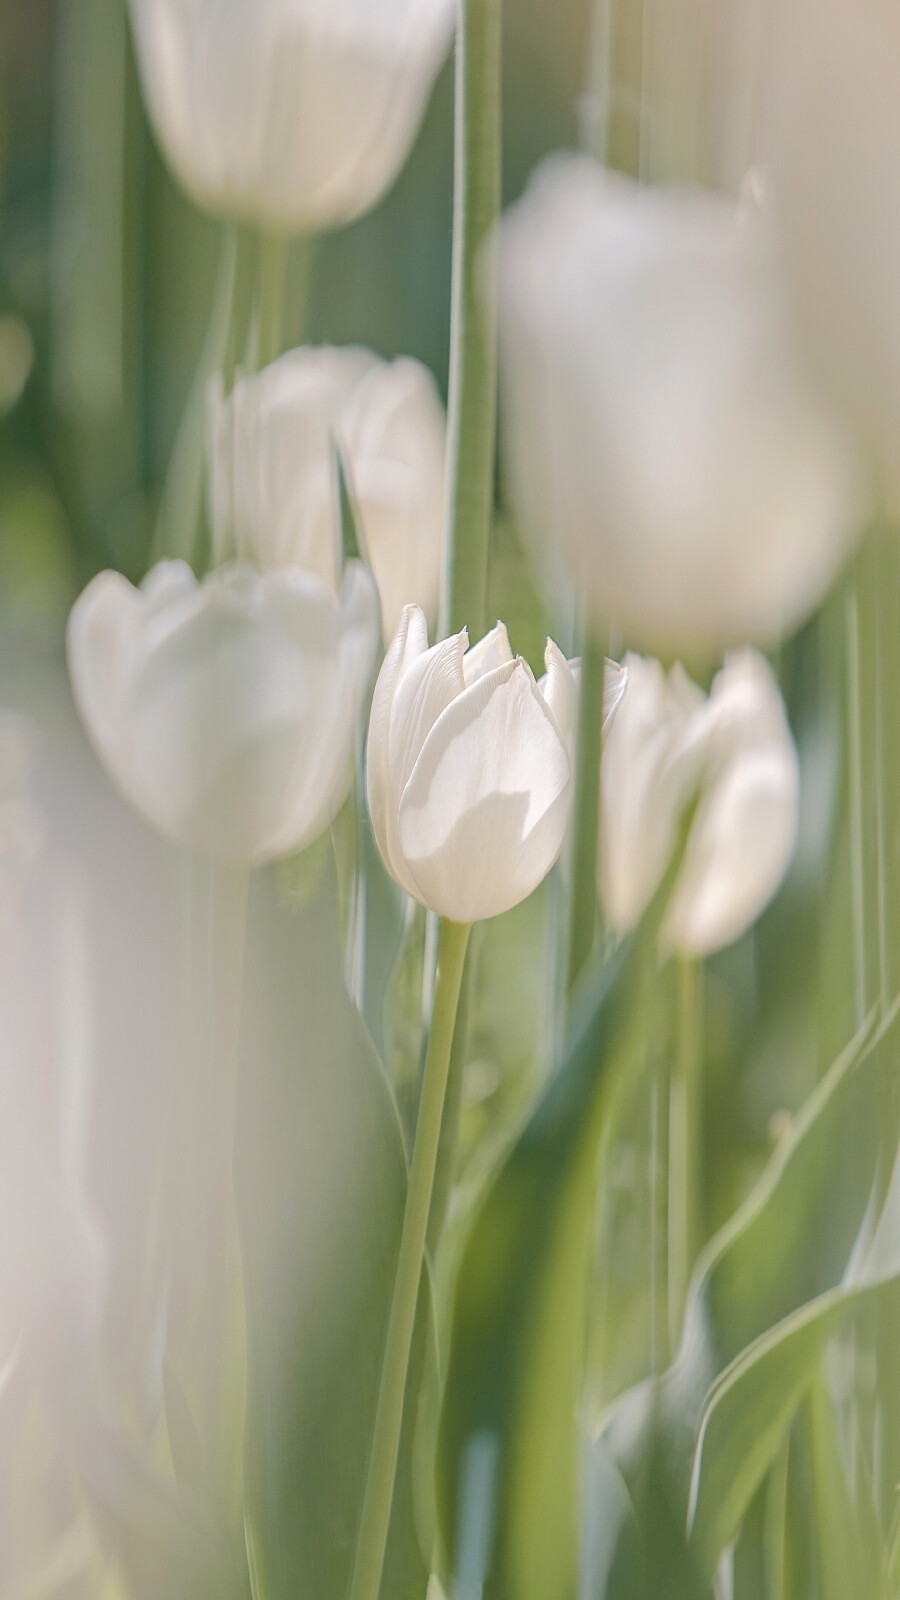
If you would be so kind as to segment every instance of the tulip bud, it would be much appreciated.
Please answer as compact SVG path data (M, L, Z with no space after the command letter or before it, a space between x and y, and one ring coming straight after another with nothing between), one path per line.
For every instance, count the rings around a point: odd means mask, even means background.
M502 622L470 649L465 630L428 649L426 620L419 607L407 606L384 661L373 696L367 751L367 796L374 835L387 869L408 894L449 920L466 923L486 919L512 908L536 888L559 856L566 829L570 782L568 743L577 692L571 669L558 648L548 640L544 688L539 688L525 660L513 656Z
M288 566L307 568L336 590L341 559L340 512L334 445L340 445L350 476L360 539L380 592L385 643L393 637L404 603L416 603L433 619L437 608L444 514L445 415L433 377L425 367L408 357L385 363L367 351L354 347L293 350L256 375L240 376L226 399L220 377L213 380L208 396L209 507L217 558L236 553L265 570Z
M501 357L509 480L526 528L551 559L560 554L596 617L612 617L628 637L668 653L711 654L747 640L772 641L791 631L818 603L849 549L861 518L854 462L840 423L814 387L795 350L781 287L771 221L759 211L707 193L646 188L574 156L549 163L500 227Z
M295 569L261 576L243 562L223 567L199 582L184 562L158 563L138 590L115 572L102 572L88 585L70 614L67 641L70 676L78 709L98 756L124 795L159 830L182 845L223 860L254 863L292 853L314 840L344 801L352 776L358 718L377 646L377 602L371 577L360 562L349 563L337 599L316 576Z
M151 121L173 170L198 205L213 212L287 231L317 231L350 221L372 207L395 180L413 144L436 75L450 45L456 11L455 0L243 0L224 5L215 0L130 0L140 73Z
M777 684L767 662L753 650L731 656L714 680L708 700L678 666L667 676L658 662L631 655L626 658L627 687L603 753L601 887L607 920L620 933L635 926L662 878L676 846L683 811L695 795L699 796L680 873L667 914L665 933L670 944L687 953L700 956L734 941L758 916L777 891L793 855L798 825L799 773L797 756Z

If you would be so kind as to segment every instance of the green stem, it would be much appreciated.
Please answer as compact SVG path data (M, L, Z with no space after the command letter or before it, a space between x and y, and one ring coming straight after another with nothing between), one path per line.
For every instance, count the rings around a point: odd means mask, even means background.
M428 1228L427 1243L430 1256L435 1259L449 1208L456 1174L463 1100L463 1090L469 1038L469 1014L475 951L473 946L466 961L461 986L449 1065L444 1112L437 1158Z
M229 324L221 362L221 368L226 395L231 391L238 370L243 363L250 325L256 273L256 238L254 232L239 224L236 228L234 283Z
M282 352L286 290L288 269L288 240L278 235L261 234L259 241L259 288L257 358L256 365L261 369L276 359Z
M854 1023L859 1027L866 1014L867 987L866 982L866 911L864 827L864 786L862 740L859 605L855 582L847 597L845 610L848 695L850 849L851 855L851 917L854 987Z
M691 1272L703 1241L702 1168L703 1107L702 990L702 967L695 959L680 957L676 965L677 997L676 1047L670 1089L669 1114L669 1324L672 1347L677 1347Z
M568 965L568 989L572 990L593 949L597 926L598 827L600 814L600 763L602 736L605 667L604 653L589 636L582 657L573 819L573 850Z
M586 90L580 108L580 146L598 161L605 162L607 146L610 89L609 70L612 48L612 0L593 0Z
M447 478L448 489L447 538L440 630L442 635L468 627L476 639L486 627L488 545L493 502L496 426L496 278L493 264L485 263L484 252L499 213L501 121L500 110L500 0L462 0L457 44L453 258Z
M877 589L874 608L874 747L877 895L877 932L879 991L882 1014L886 1016L891 1002L891 972L888 903L889 882L888 845L889 811L885 745L890 723L886 693L886 634L895 623L894 616L885 617L885 596L892 605L893 596L886 559L884 530L879 526L874 554Z
M389 1322L349 1600L378 1600L393 1498L410 1353L431 1208L455 1024L470 927L443 920L441 928L435 996Z
M154 560L166 555L193 559L198 550L204 487L205 458L204 447L207 386L211 375L222 365L233 319L237 271L237 229L229 224L224 226L220 255L206 335L167 469L154 539Z
M649 1246L649 1353L651 1374L658 1376L668 1366L670 1354L669 1323L669 1263L668 1240L669 1156L669 1111L670 1077L667 1061L662 1057L651 1061L649 1151L649 1203L650 1223Z

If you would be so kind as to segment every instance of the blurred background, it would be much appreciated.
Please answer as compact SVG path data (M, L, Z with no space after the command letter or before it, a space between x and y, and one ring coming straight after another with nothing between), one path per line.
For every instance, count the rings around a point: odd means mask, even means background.
M177 1122L188 1146L209 1105L197 1060L196 949L186 910L196 870L125 810L100 773L73 718L63 664L64 625L70 604L93 573L111 565L137 582L151 563L165 472L205 336L220 245L220 227L192 207L164 167L143 113L124 0L5 0L0 18L0 706L9 709L0 762L0 894L20 908L14 923L0 911L0 1192L5 1225L0 1261L0 1595L118 1594L96 1551L77 1491L29 1373L77 1371L84 1401L99 1373L127 1437L153 1439L163 1388L161 1288L173 1229L185 1282L209 1247L208 1185L177 1186L167 1131ZM850 578L777 660L802 765L801 843L788 883L755 929L706 967L705 1231L710 1235L749 1190L785 1125L853 1031L862 980L847 957L852 795L845 768L851 684L874 674L863 624L861 650L847 654L847 596L876 597L894 553L875 538ZM516 199L539 159L604 125L608 160L650 178L693 178L736 192L753 146L752 64L766 7L699 1L591 6L587 0L513 0L504 16L503 198ZM446 398L451 262L453 70L443 68L413 155L386 200L364 220L293 251L297 338L416 355L432 369ZM599 1211L594 1346L599 1399L607 1401L660 1360L648 1346L647 1299L660 1289L645 1269L664 1202L652 1064L621 1116ZM546 1022L532 973L542 958L543 903L537 898L480 931L464 1135L469 1149L516 1113L545 1069ZM490 613L506 619L516 647L538 668L549 623L500 484L490 563ZM399 965L392 984L397 1079L415 1063L417 979ZM612 65L604 105L585 95L592 56L603 47ZM878 876L861 810L875 789L857 795L856 831L872 883ZM854 725L864 771L876 760L877 729ZM21 1327L39 1327L52 1346L24 1350ZM112 1457L87 1453L101 1479Z

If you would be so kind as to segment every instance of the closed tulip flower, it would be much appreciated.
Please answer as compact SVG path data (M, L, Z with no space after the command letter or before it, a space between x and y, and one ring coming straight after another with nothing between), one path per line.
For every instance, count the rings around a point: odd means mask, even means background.
M799 777L797 756L777 684L766 661L754 651L732 655L715 679L708 699L678 666L667 676L658 662L631 655L626 658L627 686L603 753L601 894L609 923L621 933L635 926L659 884L674 851L685 807L698 796L682 867L668 909L665 930L669 943L686 953L700 956L734 941L756 919L777 891L793 855L798 825Z
M183 561L157 564L138 590L117 573L103 572L90 583L71 611L67 643L71 684L81 716L98 756L121 791L152 824L178 843L227 862L256 863L298 850L318 835L346 797L352 776L358 720L377 645L377 602L371 578L360 562L349 563L337 598L315 575L296 570L260 575L245 563L233 563L198 581Z
M501 353L508 475L524 524L552 562L559 553L596 617L613 617L629 639L666 653L712 656L737 643L773 641L790 632L818 603L846 555L861 519L855 462L840 422L816 388L796 351L782 289L771 222L760 210L707 193L646 188L576 156L551 161L502 223L500 235Z
M380 592L385 642L393 637L404 603L417 603L431 620L436 612L441 563L444 504L445 414L433 377L423 365L407 357L386 363L362 348L297 348L256 375L240 376L227 398L217 377L208 395L209 501L214 544L220 558L235 552L265 569L296 565L314 572L328 585L335 588L342 556L335 444L340 446L351 482L360 539Z
M570 666L551 640L546 647L547 676L540 689L524 659L514 656L501 622L470 650L465 630L428 649L426 620L420 608L407 607L381 669L373 698L367 752L367 794L374 835L387 868L407 894L451 921L468 924L509 910L534 890L558 858L566 830L570 783L569 741L577 692Z
M315 231L345 223L371 208L394 181L413 144L435 77L450 45L456 8L453 0L257 0L130 0L142 84L155 132L177 177L202 208L285 231Z

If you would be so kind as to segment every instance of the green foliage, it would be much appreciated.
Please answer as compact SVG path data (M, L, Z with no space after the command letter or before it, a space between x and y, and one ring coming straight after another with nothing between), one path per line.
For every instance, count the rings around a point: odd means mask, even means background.
M597 977L575 1024L564 1063L550 1081L480 1205L464 1250L457 1283L438 1461L439 1509L446 1551L464 1548L467 1479L489 1452L495 1525L484 1534L486 1595L554 1600L569 1595L574 1578L578 1493L576 1471L576 1413L582 1369L587 1273L600 1142L646 950L641 940L624 945Z
M870 1022L837 1062L778 1151L749 1201L706 1252L690 1292L681 1351L663 1378L631 1392L613 1409L601 1446L615 1457L638 1518L646 1577L643 1591L628 1584L594 1591L610 1600L634 1600L635 1593L653 1596L673 1560L672 1537L681 1563L695 1575L685 1593L703 1594L768 1469L776 1459L797 1408L813 1381L828 1341L854 1306L882 1294L900 1274L896 1213L900 1197L900 1171L895 1164L900 1113L896 1073L897 1025L894 1016L873 1035ZM833 1470L823 1447L820 1412L815 1456L820 1477Z

